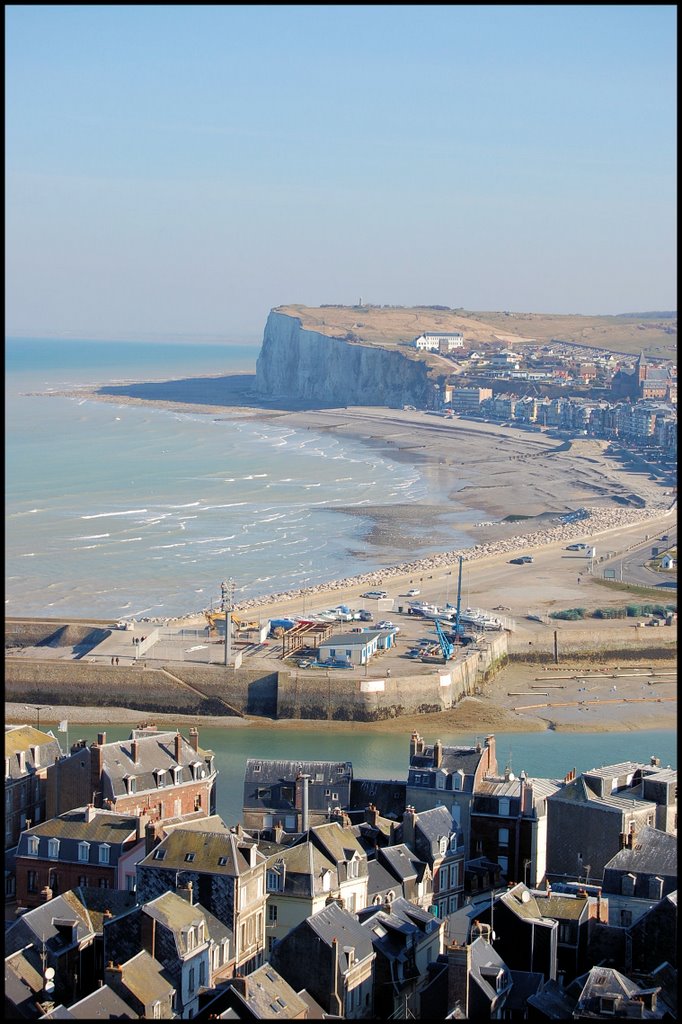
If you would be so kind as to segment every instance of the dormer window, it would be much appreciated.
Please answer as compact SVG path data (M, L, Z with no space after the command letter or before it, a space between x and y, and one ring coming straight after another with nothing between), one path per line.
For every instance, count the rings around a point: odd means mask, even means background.
M78 845L78 861L89 861L90 844L86 842L80 842Z
M195 859L195 853L191 852L186 854L184 858L185 862L192 863Z
M59 856L60 841L56 838L52 838L48 840L48 857L51 859L57 859Z
M447 853L448 845L448 839L445 835L438 838L439 849L439 853L443 854Z
M281 891L282 885L281 886L282 880L280 875L277 871L271 870L266 871L266 887L268 891L277 892Z
M176 785L182 782L182 766L175 766L171 769L173 776L173 783Z
M155 772L157 787L162 787L166 785L166 771L163 769L157 769Z
M37 856L39 852L40 841L38 836L30 836L28 839L28 854L33 856Z
M359 875L359 862L357 858L353 857L348 863L348 876L351 878L357 878Z
M165 859L166 855L166 850L162 848L157 848L152 858L161 861Z
M132 794L136 793L136 777L128 775L124 777L124 781L126 788L127 794Z
M324 892L329 892L331 888L331 872L325 868L322 873L322 888Z
M110 864L110 846L106 843L99 846L99 864Z

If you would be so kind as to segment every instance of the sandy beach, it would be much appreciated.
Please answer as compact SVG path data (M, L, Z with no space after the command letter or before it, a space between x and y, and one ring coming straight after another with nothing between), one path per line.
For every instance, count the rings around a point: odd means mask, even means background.
M598 588L585 574L585 563L566 563L566 543L588 537L601 548L625 550L653 531L675 527L674 495L645 471L632 471L607 453L608 443L587 438L569 442L499 425L447 419L425 413L372 407L340 409L266 409L250 400L249 374L230 377L107 387L107 392L78 388L79 396L120 404L142 404L222 418L275 419L289 427L356 438L388 458L417 465L428 485L428 500L417 505L401 504L354 510L370 523L365 540L376 566L378 551L384 566L355 577L341 577L307 589L282 592L239 603L236 607L269 616L325 606L340 600L356 602L367 587L383 586L395 597L416 583L429 600L451 585L459 553L466 564L467 600L492 609L503 595L513 615L524 617L530 607L570 606L587 598L593 605L625 602L628 596ZM400 718L392 722L357 723L210 718L204 724L224 728L258 727L378 731L438 728L467 731L483 727L500 732L556 729L597 731L676 727L676 688L658 680L652 688L641 672L652 666L633 662L635 679L618 679L618 701L597 680L593 699L587 704L576 681L587 669L578 663L570 669L575 678L564 684L564 709L541 707L518 709L519 699L507 696L515 687L529 689L536 666L508 666L475 698L467 698L449 712ZM136 723L141 713L126 709L54 708L56 716L75 722ZM532 550L537 557L535 571L520 578L509 564L509 555ZM525 622L512 639L517 648L533 641L541 625ZM203 613L189 611L171 622L203 623ZM470 537L470 546L451 547L453 529ZM159 724L183 725L185 716L157 716ZM438 552L406 560L406 552L418 553L427 542ZM562 516L583 508L585 517L568 523ZM22 705L6 705L8 720L22 713ZM577 624L562 622L559 628L568 631ZM604 622L596 630L616 625Z

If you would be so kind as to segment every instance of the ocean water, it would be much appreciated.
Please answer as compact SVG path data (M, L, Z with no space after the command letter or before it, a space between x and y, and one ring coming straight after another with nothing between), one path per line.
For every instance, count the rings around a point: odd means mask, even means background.
M386 555L362 545L370 523L364 517L329 511L337 507L420 502L426 497L426 486L416 468L384 458L359 442L266 423L51 395L73 385L160 380L254 370L260 346L231 344L175 344L6 339L6 615L115 617L174 616L202 610L219 600L221 580L233 579L237 601L380 568ZM451 547L471 543L455 529Z

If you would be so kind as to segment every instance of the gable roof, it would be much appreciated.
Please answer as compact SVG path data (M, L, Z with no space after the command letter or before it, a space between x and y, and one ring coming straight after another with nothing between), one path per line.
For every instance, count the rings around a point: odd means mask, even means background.
M309 840L288 848L282 849L268 859L268 868L278 868L281 863L285 868L284 895L313 897L338 886L338 871L335 863ZM330 887L324 888L323 880L325 872L331 873L332 877Z
M291 1019L295 1016L307 1016L308 1004L301 997L275 969L269 962L249 973L245 980L245 995L235 986L232 991L239 1001L244 1003L250 1012L258 1019Z
M664 876L677 876L677 837L647 825L636 834L634 846L623 848L606 863L604 871L610 870Z
M147 950L143 949L121 965L121 979L123 983L143 1004L147 1005L151 1002L168 998L175 987L161 963L156 960Z
M356 917L334 902L307 918L305 924L330 948L335 939L338 943L339 967L343 974L348 972L349 966L347 948L353 948L355 960L363 960L374 955L372 943L366 931L360 924Z
M180 870L190 870L194 872L233 876L251 870L245 851L246 847L256 847L255 843L244 832L240 838L235 832L218 832L193 829L185 829L179 826L171 831L144 859L139 862L142 867L173 871ZM256 848L256 865L264 863L266 857ZM187 855L194 855L191 861L186 861Z
M104 810L97 810L89 823L85 817L86 808L77 808L33 826L22 834L19 850L25 851L27 844L25 837L34 836L56 838L60 840L86 841L92 843L106 843L112 845L122 844L136 837L137 825L137 816L121 814Z

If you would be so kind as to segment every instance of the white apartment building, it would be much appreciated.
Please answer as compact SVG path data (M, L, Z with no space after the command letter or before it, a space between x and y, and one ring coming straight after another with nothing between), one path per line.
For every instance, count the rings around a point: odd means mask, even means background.
M432 333L424 333L414 339L414 345L418 350L441 351L449 352L464 347L464 337L462 333L458 332L453 333L438 334Z

